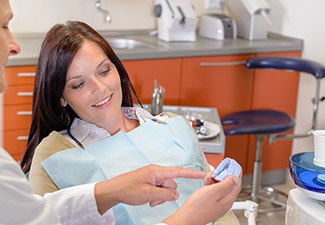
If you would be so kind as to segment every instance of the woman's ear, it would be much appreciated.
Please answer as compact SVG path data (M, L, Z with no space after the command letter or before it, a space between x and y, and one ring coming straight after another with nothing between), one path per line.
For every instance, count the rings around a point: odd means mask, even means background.
M62 97L61 96L60 101L61 106L66 107L67 105L67 101Z

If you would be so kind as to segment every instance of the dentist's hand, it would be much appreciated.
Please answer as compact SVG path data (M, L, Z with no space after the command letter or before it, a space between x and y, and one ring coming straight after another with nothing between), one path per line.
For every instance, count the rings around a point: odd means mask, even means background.
M96 184L95 189L95 196L99 213L103 214L110 208L119 203L123 203L131 205L141 205L149 202L151 206L154 206L162 203L166 201L171 201L175 200L180 196L176 189L177 187L176 182L172 179L177 178L192 178L197 179L206 177L206 173L197 171L190 170L179 167L163 167L154 165L150 165L131 172L123 174L108 180Z

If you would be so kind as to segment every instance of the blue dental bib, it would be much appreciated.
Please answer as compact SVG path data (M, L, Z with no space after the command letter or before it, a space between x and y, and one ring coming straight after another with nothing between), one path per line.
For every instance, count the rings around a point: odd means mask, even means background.
M150 120L133 130L127 133L121 131L112 136L91 144L87 145L85 150L78 148L74 148L59 152L50 157L42 162L43 167L54 182L60 189L71 186L100 181L111 178L126 172L129 172L150 164L154 164L164 166L179 166L200 171L204 171L206 167L206 162L194 133L182 117L179 116L166 120L166 124L160 124ZM120 204L113 208L115 219L117 225L151 225L160 222L178 209L187 199L192 193L203 185L203 180L186 179L178 178L176 180L180 197L175 201L169 202L153 207L148 204L137 206L132 206Z

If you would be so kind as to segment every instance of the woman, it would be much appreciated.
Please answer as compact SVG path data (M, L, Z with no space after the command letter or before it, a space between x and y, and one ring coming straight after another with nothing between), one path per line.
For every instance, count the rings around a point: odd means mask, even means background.
M106 179L148 164L153 164L185 167L197 170L206 171L208 167L207 163L194 134L186 122L181 117L154 117L142 108L133 108L133 98L141 105L124 67L106 40L86 24L79 22L68 22L67 25L56 25L48 32L42 45L35 82L33 108L33 115L27 149L22 161L22 167L25 172L30 171L29 178L34 187L36 193L40 194L75 185ZM146 206L129 206L119 205L113 208L117 224L151 224L169 215L182 205L191 193L203 185L202 181L179 180L178 184L181 195L180 200L153 208ZM88 151L79 151L84 148Z
M40 53L36 76L34 93L32 122L26 151L21 162L22 167L25 173L29 171L35 149L42 139L49 135L53 130L58 131L65 130L71 126L73 119L79 117L69 105L66 107L62 106L60 101L65 87L68 68L82 43L85 39L90 40L100 46L111 62L116 68L121 80L121 87L123 92L122 107L133 107L133 97L141 105L124 67L119 59L103 37L86 25L78 22L71 22L66 26L62 25L58 25L52 28L48 33L42 45L42 49Z

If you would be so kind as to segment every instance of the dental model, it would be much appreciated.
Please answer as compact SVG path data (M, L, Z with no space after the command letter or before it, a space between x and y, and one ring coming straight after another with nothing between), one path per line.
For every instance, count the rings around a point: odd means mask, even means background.
M240 165L234 160L230 158L225 158L218 166L213 172L212 177L213 178L217 181L221 181L225 179L227 177L233 175L240 176L242 169Z

